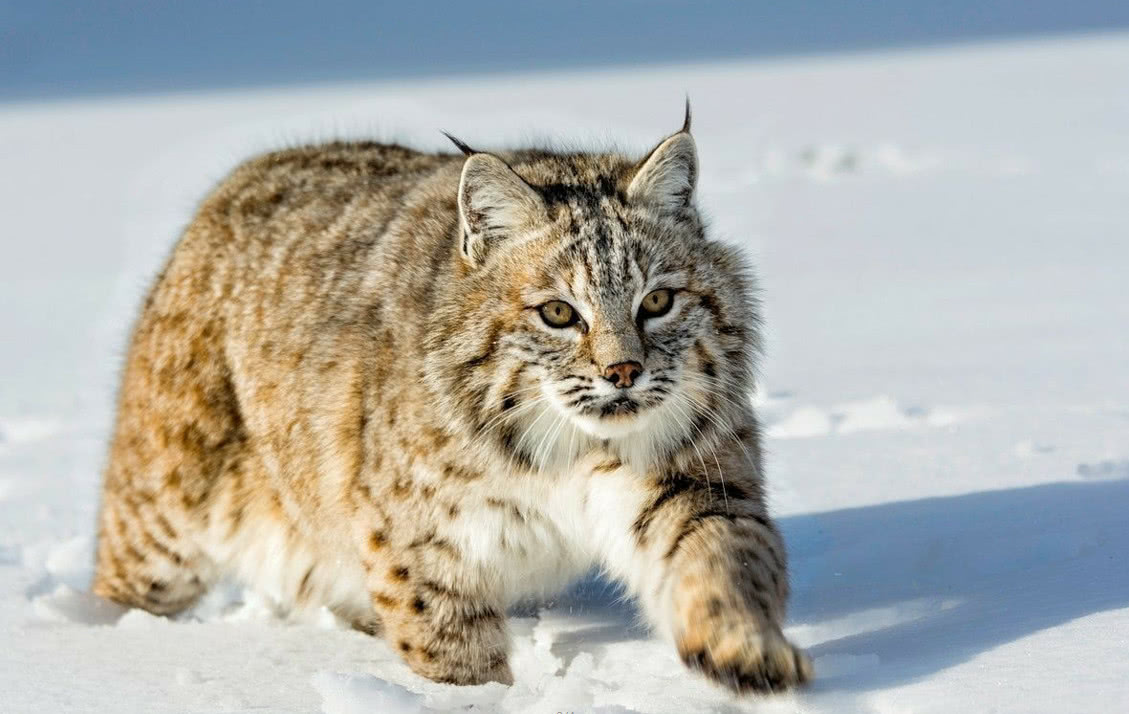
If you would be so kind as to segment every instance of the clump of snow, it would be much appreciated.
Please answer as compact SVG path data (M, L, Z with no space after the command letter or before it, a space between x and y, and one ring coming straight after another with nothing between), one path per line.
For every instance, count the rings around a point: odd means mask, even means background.
M116 625L118 628L131 630L154 630L166 628L172 625L172 621L165 617L152 614L146 611L138 609L129 609L117 620Z
M82 535L67 540L52 547L47 555L45 566L47 572L57 580L75 589L84 589L88 587L93 573L94 550L92 536Z
M401 686L390 683L370 675L355 675L325 672L317 672L311 679L311 683L322 698L321 711L325 714L371 714L376 711L385 714L429 714L434 710L425 709L422 696Z

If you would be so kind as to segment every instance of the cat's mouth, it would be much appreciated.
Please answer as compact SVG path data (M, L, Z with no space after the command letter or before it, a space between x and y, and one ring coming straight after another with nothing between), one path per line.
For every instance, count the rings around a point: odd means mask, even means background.
M584 432L601 439L612 439L627 436L645 428L650 421L652 407L631 396L623 395L587 404L573 412L573 420Z
M667 386L637 385L631 389L610 390L600 394L599 390L573 386L561 392L554 390L545 390L559 413L565 415L584 432L599 439L615 439L631 435L649 427L669 393Z
M609 400L593 410L600 419L618 419L626 417L633 417L639 413L643 407L639 402L628 396L620 396Z

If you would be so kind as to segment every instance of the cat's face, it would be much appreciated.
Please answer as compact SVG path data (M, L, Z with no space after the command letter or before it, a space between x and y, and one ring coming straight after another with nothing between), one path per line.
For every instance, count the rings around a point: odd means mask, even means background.
M622 206L608 207L608 211L622 211L623 221L588 216L572 225L579 234L547 255L537 281L523 290L526 316L514 342L549 405L587 435L605 440L645 434L648 430L666 432L683 416L694 414L694 404L704 402L705 392L716 389L717 365L723 357L712 346L710 316L702 300L702 283L691 246L702 241L693 233L679 237L654 235L662 232L657 225L648 225Z
M465 170L459 198L464 221L463 252L471 267L473 315L463 314L467 343L459 393L469 395L463 406L474 410L475 429L488 433L520 460L537 468L569 462L595 443L641 463L692 442L697 432L727 423L745 401L757 345L756 318L742 261L731 249L707 239L691 198L697 167L692 140L682 132L661 144L642 164L616 163L615 157L539 155L531 158L515 157L513 170L495 156Z

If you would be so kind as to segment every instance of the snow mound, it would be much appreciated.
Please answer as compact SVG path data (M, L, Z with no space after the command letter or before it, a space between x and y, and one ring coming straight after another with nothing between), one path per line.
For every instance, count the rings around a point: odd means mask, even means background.
M45 562L45 569L54 579L75 589L86 589L93 575L94 548L93 539L89 536L78 536L52 546L47 555Z
M423 714L434 710L424 708L422 695L370 675L355 675L326 672L317 672L310 680L322 699L321 711L325 714L370 714L377 712L384 714Z

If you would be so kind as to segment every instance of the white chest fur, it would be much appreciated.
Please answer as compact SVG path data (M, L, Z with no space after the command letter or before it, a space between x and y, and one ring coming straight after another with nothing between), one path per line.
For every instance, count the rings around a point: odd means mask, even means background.
M629 528L645 494L624 468L594 473L589 463L559 477L513 487L505 498L484 498L463 504L461 516L444 529L444 535L459 547L465 559L492 579L500 596L508 602L554 594L597 564L605 565L618 575L627 575L613 561L627 561L631 545Z

